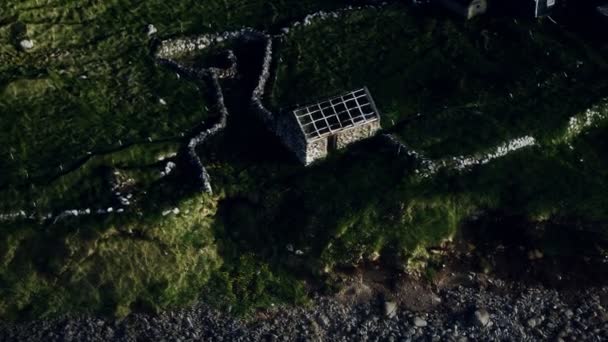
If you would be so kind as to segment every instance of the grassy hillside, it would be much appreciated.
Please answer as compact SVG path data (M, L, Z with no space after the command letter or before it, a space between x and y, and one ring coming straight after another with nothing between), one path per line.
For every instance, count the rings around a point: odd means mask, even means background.
M273 76L265 101L276 109L368 85L381 111L384 128L436 165L448 165L422 178L420 160L398 153L378 138L367 140L308 168L301 167L246 108L253 83L248 73L242 79L221 81L231 113L227 130L197 150L211 173L215 195L198 194L179 152L203 122L212 122L218 117L206 83L187 81L153 62L147 24L155 25L158 38L226 31L246 26L274 32L313 11L342 7L346 1L181 1L177 3L120 1L12 1L0 16L0 118L0 197L0 214L23 210L38 216L0 221L0 319L44 317L82 311L122 316L133 310L152 310L184 304L198 298L243 313L278 302L306 303L305 279L332 284L333 270L380 256L395 267L421 273L428 258L427 248L453 238L470 217L489 211L521 216L531 223L566 222L565 229L590 229L597 241L606 241L607 199L608 63L605 55L552 23L483 18L465 23L449 17L423 17L400 5L351 11L342 16L298 26L275 43ZM483 158L507 142L526 135L535 138L535 145L460 171L451 166L454 159ZM86 208L94 213L42 221L39 216ZM235 49L239 61L252 64L259 52L248 48ZM25 50L19 46L22 39L34 40L34 48ZM547 244L547 249L559 254L562 247Z

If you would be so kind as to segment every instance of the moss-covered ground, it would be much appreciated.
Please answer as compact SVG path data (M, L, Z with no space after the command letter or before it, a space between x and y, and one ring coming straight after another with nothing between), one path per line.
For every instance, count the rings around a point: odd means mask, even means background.
M118 208L117 197L130 194L131 205L124 212L70 217L60 220L22 219L0 221L0 319L19 319L51 316L67 312L89 312L123 316L134 310L155 310L201 299L242 313L279 302L306 303L307 281L332 285L332 270L378 256L403 269L422 271L428 249L456 236L464 221L481 212L506 212L533 222L568 222L563 229L590 229L600 241L607 241L608 165L608 61L605 53L550 22L485 17L467 23L445 16L424 16L400 5L353 11L342 16L295 28L274 45L276 62L265 101L276 110L362 86L369 87L383 115L383 127L432 160L485 153L508 140L530 134L538 144L465 171L445 169L425 179L416 174L417 161L398 155L378 138L365 141L308 168L301 167L248 110L245 100L253 87L249 81L223 81L231 114L226 131L198 149L211 174L215 195L196 193L178 153L200 123L214 120L217 114L206 94L209 85L188 82L154 62L146 25L154 23L159 38L233 30L244 26L273 31L318 10L340 8L348 1L184 1L169 3L158 1L10 1L0 16L0 168L0 213L22 210L42 214L80 208ZM25 51L18 45L23 38L35 41L33 49ZM168 176L163 174L169 161L178 165ZM558 254L561 246L549 244L546 250ZM235 49L241 62L248 49Z

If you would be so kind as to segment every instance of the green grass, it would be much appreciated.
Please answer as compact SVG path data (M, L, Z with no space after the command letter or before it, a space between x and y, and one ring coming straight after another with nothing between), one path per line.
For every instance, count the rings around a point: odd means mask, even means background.
M213 217L213 204L204 199L186 200L176 206L184 212L200 213L206 209L206 215L173 215L165 217L149 212L142 218L136 215L82 218L65 220L53 225L40 225L34 222L21 222L3 226L2 231L0 263L0 316L7 318L28 318L41 317L66 312L99 312L109 315L124 316L133 309L152 309L186 303L198 296L198 291L222 262L219 256L212 233Z
M181 144L177 142L151 143L144 143L125 148L116 152L98 155L93 155L76 164L74 169L60 172L60 176L54 178L45 183L29 186L24 189L10 188L0 192L1 206L5 212L28 208L44 214L60 208L69 209L80 208L84 206L105 207L112 206L106 201L114 195L109 186L108 178L131 178L135 182L134 186L143 190L161 178L161 172L167 162L159 161L160 158L176 154ZM120 175L115 177L116 171ZM35 201L36 207L32 206Z

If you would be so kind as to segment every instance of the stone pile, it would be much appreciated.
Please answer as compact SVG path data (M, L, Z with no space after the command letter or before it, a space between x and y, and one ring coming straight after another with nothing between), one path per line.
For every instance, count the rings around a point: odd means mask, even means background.
M0 322L0 340L15 341L158 341L162 340L179 341L201 340L209 341L406 341L605 341L608 337L608 288L592 288L569 292L506 283L504 288L493 290L459 286L439 291L441 303L427 311L414 311L397 303L374 300L354 303L344 303L332 297L317 297L306 307L281 306L261 311L250 320L237 319L226 310L220 312L201 303L190 308L162 312L156 315L133 314L122 320L111 320L88 316L80 316L13 324Z

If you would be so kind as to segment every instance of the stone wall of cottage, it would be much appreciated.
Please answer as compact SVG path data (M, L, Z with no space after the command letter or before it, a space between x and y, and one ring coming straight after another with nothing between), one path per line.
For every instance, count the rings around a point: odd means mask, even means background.
M328 148L328 142L327 138L323 138L313 142L308 142L306 150L306 156L305 165L308 165L312 163L317 160L325 158L327 156Z
M302 133L294 116L290 113L283 113L283 115L276 116L276 122L273 131L283 143L296 157L302 164L307 164L307 143Z
M373 122L350 129L340 133L337 136L337 148L342 149L355 142L361 140L371 137L377 133L380 129L380 121L378 120Z

